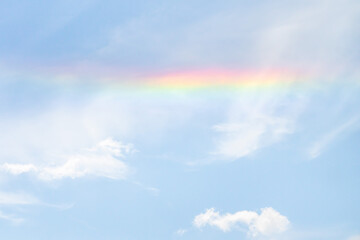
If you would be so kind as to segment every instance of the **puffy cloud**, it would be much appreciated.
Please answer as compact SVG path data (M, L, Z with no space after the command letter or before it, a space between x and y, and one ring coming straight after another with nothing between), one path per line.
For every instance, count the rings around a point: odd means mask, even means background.
M11 174L17 175L28 172L34 173L42 180L51 180L69 177L70 178L77 178L89 175L92 176L104 177L114 179L124 179L129 173L129 168L127 164L121 160L127 155L135 151L131 144L124 144L109 138L100 142L93 148L87 149L78 154L68 157L64 163L53 166L39 166L31 164L16 164L6 163L0 166L0 169Z
M195 227L200 228L204 227L208 225L216 227L225 232L230 231L237 228L241 226L246 226L248 229L248 235L253 237L262 236L268 236L281 233L285 231L289 228L290 223L288 219L272 208L269 207L261 209L261 213L259 214L253 211L241 211L234 213L227 213L222 215L213 208L206 210L206 212L198 215L194 218L193 223Z

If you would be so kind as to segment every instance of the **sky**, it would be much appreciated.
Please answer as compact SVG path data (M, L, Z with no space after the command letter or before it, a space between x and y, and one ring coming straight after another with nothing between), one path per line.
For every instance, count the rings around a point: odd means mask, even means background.
M242 1L176 1L54 0L0 1L0 235L2 239L47 239L196 240L202 239L211 240L360 240L360 2L356 0Z

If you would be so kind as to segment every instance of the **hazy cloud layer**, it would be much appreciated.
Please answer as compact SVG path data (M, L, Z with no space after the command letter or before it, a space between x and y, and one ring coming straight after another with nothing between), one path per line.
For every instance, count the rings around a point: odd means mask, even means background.
M360 235L355 235L350 237L346 240L360 240Z

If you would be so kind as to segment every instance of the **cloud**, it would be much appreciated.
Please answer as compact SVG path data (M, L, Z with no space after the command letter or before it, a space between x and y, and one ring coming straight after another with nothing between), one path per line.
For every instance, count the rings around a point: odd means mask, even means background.
M309 156L313 159L318 157L324 150L328 145L332 143L335 139L347 130L352 126L358 121L358 118L353 118L348 121L342 124L328 133L323 136L315 142L313 144L310 148L308 152Z
M22 193L4 192L0 191L0 207L6 206L7 208L16 206L20 205L24 206L33 205L38 205L43 204L37 198L33 196L28 194ZM22 218L20 218L12 214L7 214L3 213L0 209L0 219L3 219L11 222L15 224L19 224L23 222L25 220Z
M0 191L0 219L3 219L11 222L15 224L19 224L23 222L25 219L15 216L17 215L11 214L6 214L2 212L1 208L9 209L13 211L18 212L19 210L18 206L22 206L23 207L36 205L39 206L55 208L61 210L66 210L71 208L75 205L73 204L53 204L44 202L40 200L32 195L26 193L20 192L6 192Z
M4 213L0 211L0 219L4 219L5 220L10 221L15 224L19 224L23 222L24 220L25 219L21 218L11 215L5 214Z
M0 119L0 129L3 134L0 143L4 147L0 153L0 163L8 162L15 163L43 165L48 164L58 164L63 161L63 154L68 156L77 151L96 144L109 136L126 138L130 128L129 123L131 119L128 113L127 105L117 99L105 96L97 97L96 96L88 97L80 96L78 100L71 99L64 93L57 95L52 93L45 95L46 90L43 86L39 86L41 93L37 94L40 98L45 98L38 102L32 102L34 93L24 94L25 101L30 103L26 110L12 102L6 102L10 106L14 106L7 112L10 113ZM55 91L56 86L55 84L49 92ZM16 92L24 92L25 90L18 88ZM36 85L36 82L31 82L26 84ZM2 93L7 89L0 89ZM11 98L16 98L16 96L11 96ZM77 94L82 95L78 91ZM48 105L44 104L45 101Z
M191 22L181 20L188 15L182 14L180 20L173 22L178 16L179 9L185 8L182 12L192 14L186 7L191 8L192 4L185 6L178 4L176 10L171 6L164 4L167 14L155 15L143 15L113 28L106 41L98 51L100 58L111 59L127 64L158 65L194 66L215 65L239 66L239 65L263 67L276 66L304 67L311 68L345 65L351 64L356 57L352 49L358 49L359 31L357 27L360 5L356 0L330 0L326 1L307 1L299 3L277 3L263 2L249 5L241 3L222 3L216 7L216 11L210 8L198 14Z
M185 234L188 230L184 229L178 229L176 232L177 235L181 236Z
M356 43L358 40L358 29L355 29L359 14L360 7L359 2L352 0L339 1L335 0L310 2L308 4L299 4L284 5L269 9L274 17L267 24L265 23L257 36L256 45L258 60L267 65L294 66L304 66L312 68L335 66L339 67L339 63L346 65L351 64L354 56L351 52L351 48L357 48ZM329 24L333 27L329 28Z
M269 207L261 209L261 213L259 214L253 211L240 211L233 214L229 213L222 215L213 208L207 209L205 213L200 214L195 217L193 221L193 225L198 228L202 228L208 225L211 226L216 227L225 232L231 231L240 227L241 226L247 227L247 231L248 235L253 237L262 236L269 236L281 233L285 231L289 228L290 223L286 216L282 215L272 208Z
M135 151L131 144L124 144L109 138L100 142L93 148L87 149L78 154L70 156L63 164L52 166L40 166L32 164L16 164L6 163L0 166L0 170L7 172L14 175L17 175L29 172L30 173L34 173L40 180L52 180L66 178L77 178L87 176L91 176L104 177L114 179L122 179L126 178L130 171L128 165L120 159L122 159L127 155Z
M248 155L261 148L279 141L285 136L294 132L295 128L295 120L302 108L303 102L300 98L292 101L284 97L262 96L246 98L239 99L231 108L230 107L228 121L216 125L212 127L219 135L216 140L216 149L213 153L224 157L228 159L237 159ZM290 103L284 105L285 101Z
M11 174L16 175L33 171L37 171L37 167L32 164L14 164L4 163L4 164L0 166L0 170L2 170Z

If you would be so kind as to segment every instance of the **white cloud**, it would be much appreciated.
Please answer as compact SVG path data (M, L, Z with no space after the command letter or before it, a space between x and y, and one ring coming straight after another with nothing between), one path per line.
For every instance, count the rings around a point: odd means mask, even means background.
M18 175L24 173L33 171L37 171L37 167L32 164L14 164L4 163L4 164L0 166L0 170L7 172L11 173L9 174Z
M302 107L303 103L300 98L293 101L285 98L266 96L258 96L251 98L242 98L231 107L229 111L229 116L227 122L215 125L213 129L220 134L216 142L217 145L214 154L222 156L226 158L233 159L244 157L263 147L281 140L285 135L293 133L295 126L295 120ZM285 105L282 101L290 102Z
M11 174L17 175L28 172L34 173L40 180L52 180L64 178L76 178L83 177L88 175L91 176L104 177L114 179L122 179L126 178L130 171L128 165L120 159L122 159L127 155L135 151L131 144L124 144L109 138L100 142L93 148L87 149L78 154L68 157L64 163L53 166L38 166L31 164L14 164L6 163L0 166L0 170L5 171Z
M329 144L330 144L340 135L347 130L352 126L358 121L358 118L353 118L339 126L323 136L315 142L313 144L310 148L308 152L310 158L315 158L319 156Z
M34 102L27 110L15 108L0 118L0 130L1 134L0 143L2 147L0 154L0 163L22 164L22 169L18 166L14 166L8 171L28 171L32 164L37 167L56 166L63 164L65 159L82 149L95 145L104 139L110 136L116 139L135 139L141 142L162 145L164 139L172 128L176 128L188 120L196 108L194 102L184 97L175 111L171 103L165 104L157 100L151 101L145 97L140 97L138 102L117 92L116 93L108 92L102 93L102 88L98 92L82 96L82 90L74 86L73 90L81 96L76 101L68 98L65 93L51 97L48 104ZM53 91L57 90L55 84ZM5 89L0 90L6 93ZM33 98L27 100L31 102ZM0 102L0 107L4 106ZM42 92L46 92L45 88Z
M56 164L63 162L63 155L71 155L79 150L96 144L109 136L112 136L124 138L128 137L132 117L129 116L128 107L117 99L109 97L96 97L82 98L80 102L70 104L68 100L64 100L65 96L56 96L48 102L50 102L48 106L39 106L38 109L34 107L28 112L21 109L16 109L0 119L0 129L2 133L2 138L0 138L0 143L3 147L0 153L0 163L10 162L12 163L33 164L37 165Z
M253 211L241 211L234 213L227 213L222 215L214 210L214 208L209 209L204 213L200 214L195 217L193 222L194 226L198 228L202 228L208 225L216 227L225 232L233 230L243 226L247 227L247 231L249 236L255 237L260 236L269 236L281 233L285 231L289 228L290 223L286 216L282 215L272 208L270 207L261 209L261 213L259 214Z

